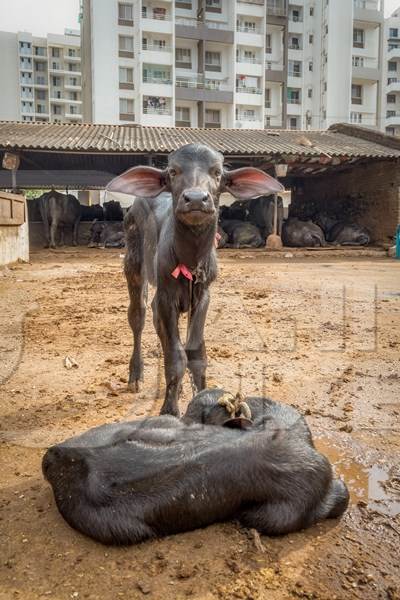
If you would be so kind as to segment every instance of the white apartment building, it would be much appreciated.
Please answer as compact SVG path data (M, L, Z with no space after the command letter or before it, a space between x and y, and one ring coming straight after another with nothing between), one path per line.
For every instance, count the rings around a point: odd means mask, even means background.
M386 103L385 126L386 133L393 135L400 136L400 6L385 22L386 56L385 74L386 92Z
M280 127L298 129L325 128L338 121L351 122L382 129L384 121L384 91L382 73L384 38L383 0L193 0L82 0L81 18L84 96L84 120L97 123L123 123L134 122L146 125L249 128Z
M14 33L0 32L0 78L5 83L0 98L0 120L7 120L51 122L82 122L81 52L80 47L80 32L66 30L64 35L48 34L46 38L36 37L30 33L22 32Z

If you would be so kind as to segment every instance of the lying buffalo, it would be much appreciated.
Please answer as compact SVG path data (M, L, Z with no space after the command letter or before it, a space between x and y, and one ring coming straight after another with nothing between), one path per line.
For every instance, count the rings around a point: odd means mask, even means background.
M327 241L336 245L368 245L370 241L370 236L368 230L354 223L349 223L335 219L325 214L320 214L315 219L315 223L323 230Z
M104 214L104 219L108 221L123 221L124 215L120 202L112 200L107 202L104 202L103 206Z
M238 220L222 220L220 224L222 228L228 236L228 244L225 244L226 247L242 248L251 247L259 247L264 245L264 241L258 228L251 223Z
M75 247L78 243L79 226L81 217L81 206L77 198L70 194L66 195L53 190L43 194L39 199L39 205L43 223L46 240L46 247L56 248L57 234L60 233L60 245L64 245L64 232L65 228L72 228L72 242Z
M203 527L215 522L236 518L244 525L270 535L279 535L303 529L323 519L339 517L347 507L349 495L344 482L334 479L329 461L315 449L306 422L295 409L264 398L247 398L244 405L220 389L202 391L190 403L185 418L185 423L170 415L101 426L50 448L44 456L42 467L44 475L51 485L59 511L71 527L105 544L128 544ZM241 417L243 407L252 420ZM238 429L234 426L243 422L247 423L246 428Z
M291 217L283 223L282 230L282 239L284 246L297 247L323 247L327 245L322 229L317 225L311 221L302 221L297 218Z
M90 247L117 248L121 248L125 246L125 234L123 224L123 222L107 222L94 220L90 229L90 238L88 246Z

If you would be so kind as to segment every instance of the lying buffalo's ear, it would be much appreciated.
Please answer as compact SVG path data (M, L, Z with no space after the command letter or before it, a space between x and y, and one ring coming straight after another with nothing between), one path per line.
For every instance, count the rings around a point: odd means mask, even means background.
M157 196L163 191L168 190L167 173L168 172L151 167L145 166L138 166L130 169L113 179L105 189L108 191L118 192L146 198L153 198Z
M251 167L245 167L230 171L224 171L224 188L234 196L239 199L245 200L264 195L276 193L283 191L284 187L275 179L264 172L258 169Z
M251 428L253 424L252 421L244 417L234 417L227 420L223 423L223 427L241 429L247 429Z

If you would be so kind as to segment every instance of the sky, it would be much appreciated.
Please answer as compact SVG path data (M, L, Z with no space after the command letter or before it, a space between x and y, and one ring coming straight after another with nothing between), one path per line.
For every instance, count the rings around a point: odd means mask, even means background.
M28 31L38 36L42 36L48 33L64 33L64 28L73 29L79 29L78 17L79 11L79 0L0 0L0 30L13 32L22 31Z
M65 28L79 29L78 24L79 0L0 0L0 30L13 32L20 31L29 31L36 35L44 35L48 33L63 33ZM385 0L385 12L387 17L400 6L400 0Z

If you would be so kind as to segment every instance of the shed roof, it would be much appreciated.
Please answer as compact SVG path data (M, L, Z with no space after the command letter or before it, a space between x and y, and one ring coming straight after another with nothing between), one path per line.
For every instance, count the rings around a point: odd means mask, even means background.
M400 158L400 140L364 128L342 124L332 126L329 130L319 131L231 129L206 129L155 127L134 125L61 124L9 122L0 122L0 148L4 150L27 150L49 152L120 154L131 153L141 154L146 153L166 154L187 143L198 142L206 144L228 156L302 156L309 158L326 154L332 157L361 158Z

